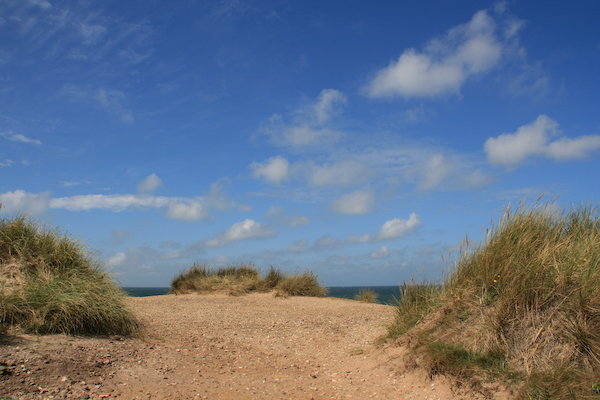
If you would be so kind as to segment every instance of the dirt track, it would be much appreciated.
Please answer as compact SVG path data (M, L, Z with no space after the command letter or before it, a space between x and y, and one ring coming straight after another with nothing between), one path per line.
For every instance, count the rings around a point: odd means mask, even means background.
M404 399L449 399L454 397L447 381L441 378L429 379L421 370L405 371L404 364L406 351L400 348L381 350L373 349L372 342L386 331L384 327L393 317L393 307L331 298L276 298L269 294L254 294L238 297L219 295L174 295L127 299L142 320L150 337L147 341L125 338L87 338L56 335L41 337L22 336L11 339L6 337L0 348L0 398L33 399L87 398L160 399Z

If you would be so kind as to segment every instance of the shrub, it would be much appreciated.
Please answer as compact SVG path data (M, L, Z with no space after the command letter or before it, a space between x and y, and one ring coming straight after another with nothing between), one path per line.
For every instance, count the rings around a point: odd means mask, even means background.
M85 248L84 244L54 229L46 229L23 216L18 216L12 219L4 218L0 219L0 324L18 326L28 332L42 333L127 334L139 333L140 328L134 316L122 301L126 295Z

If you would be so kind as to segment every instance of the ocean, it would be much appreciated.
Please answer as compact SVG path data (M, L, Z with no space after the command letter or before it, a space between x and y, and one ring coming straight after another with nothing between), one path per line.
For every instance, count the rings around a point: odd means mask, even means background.
M329 291L327 296L331 297L353 299L358 294L361 289L370 289L378 294L377 303L384 304L393 304L394 300L400 298L399 286L345 286L341 287L328 287ZM169 289L168 287L125 287L123 288L131 297L142 297L164 295L168 293Z

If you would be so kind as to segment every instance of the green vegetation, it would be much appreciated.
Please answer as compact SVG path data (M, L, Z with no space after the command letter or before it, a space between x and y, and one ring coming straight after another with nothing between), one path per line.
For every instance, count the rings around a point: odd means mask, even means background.
M254 264L242 264L238 266L231 266L212 269L206 265L195 264L191 267L179 273L171 282L170 293L178 294L191 293L208 293L219 292L231 295L239 295L254 292L267 292L272 291L279 296L314 296L319 297L327 295L327 289L320 284L316 275L309 271L300 274L296 273L289 275L271 266L269 272L263 277Z
M377 300L378 295L376 292L371 289L365 288L363 288L359 290L355 297L355 300L366 303L375 303Z
M586 206L566 212L557 212L551 205L537 206L529 210L522 205L511 215L509 206L497 227L492 226L480 246L467 240L454 270L441 286L408 284L403 287L403 296L397 304L397 315L385 339L396 339L411 344L416 357L434 373L449 374L482 390L487 382L502 382L516 387L522 399L583 399L600 397L600 220L597 208Z
M115 334L139 334L139 326L133 314L123 303L125 294L86 249L83 244L54 229L48 230L21 215L11 219L5 218L0 219L0 328L5 329L11 326L18 327L27 332L40 333Z

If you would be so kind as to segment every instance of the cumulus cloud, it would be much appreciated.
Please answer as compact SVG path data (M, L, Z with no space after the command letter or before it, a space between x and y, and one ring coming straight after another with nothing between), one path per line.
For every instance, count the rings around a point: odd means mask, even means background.
M137 193L151 193L155 191L159 187L162 185L162 180L154 173L153 173L142 180L137 186Z
M325 146L331 145L337 142L343 134L336 130L326 126L333 116L341 113L342 107L346 102L346 97L342 92L332 89L325 89L320 94L316 102L306 107L300 109L296 111L296 119L291 123L284 123L282 115L273 115L263 131L271 138L272 142L278 145L299 149L308 147Z
M395 218L384 223L378 233L374 237L369 234L357 235L348 236L347 241L350 243L369 243L399 238L404 236L409 233L414 231L422 225L421 220L419 215L414 212L410 214L408 221L406 220Z
M8 140L17 142L41 145L42 143L40 140L34 139L29 138L21 134L15 134L11 131L7 131L9 132L0 132L0 136L1 136Z
M211 238L199 243L199 247L211 247L209 248L223 247L237 241L252 239L262 239L274 236L276 232L262 225L256 221L251 219L247 219L241 222L235 223L232 227L225 231L218 234Z
M543 156L558 161L566 161L584 158L600 148L600 135L589 135L573 138L561 137L553 141L550 139L559 135L559 124L545 115L541 115L532 123L521 126L515 133L504 133L497 137L491 137L485 142L484 147L489 162L495 166L503 166L509 169L513 169L523 162L529 156Z
M332 203L332 208L336 213L351 215L362 215L371 212L375 203L375 193L371 190L359 190L354 192L346 194Z
M369 97L390 97L396 95L407 97L425 97L459 92L460 87L472 76L484 73L488 71L498 64L502 57L506 44L501 41L496 32L496 24L493 18L485 11L478 11L469 22L450 29L444 37L435 39L429 42L422 53L414 49L407 49L400 55L399 59L377 73L376 77L364 88Z
M253 171L254 178L259 179L263 179L267 182L275 184L280 184L289 179L290 173L289 163L287 159L281 156L276 156L270 158L263 163L254 162L249 166Z
M2 211L9 214L24 213L35 215L39 215L45 213L49 207L50 192L46 192L35 194L26 192L22 190L17 190L0 194L0 202L2 205Z

